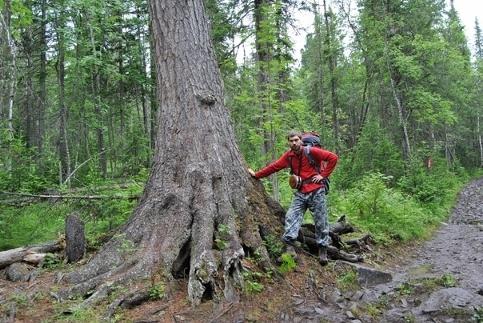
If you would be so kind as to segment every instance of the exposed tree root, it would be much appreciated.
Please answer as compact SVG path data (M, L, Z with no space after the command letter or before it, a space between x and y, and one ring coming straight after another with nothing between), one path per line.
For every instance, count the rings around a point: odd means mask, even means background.
M127 293L116 299L109 305L105 314L104 315L104 319L109 320L114 314L117 308L133 308L149 300L150 298L150 294L148 290L135 290L137 291Z
M189 181L188 191L178 195L170 194L158 194L154 200L144 197L135 213L119 234L115 235L91 261L76 271L65 275L63 280L74 284L59 293L59 299L66 299L76 296L88 296L78 307L91 306L103 300L118 286L149 277L157 273L166 281L188 275L188 297L193 305L197 305L204 299L218 299L222 297L231 302L238 300L239 291L243 285L241 261L245 255L244 246L261 256L261 262L271 269L270 258L260 234L260 222L257 216L267 214L265 218L273 216L263 199L263 195L259 193L259 200L251 204L251 198L244 203L234 202L220 183L219 177L210 175L203 166L193 167L186 177ZM126 300L117 299L108 312L121 305ZM159 231L163 227L167 231Z

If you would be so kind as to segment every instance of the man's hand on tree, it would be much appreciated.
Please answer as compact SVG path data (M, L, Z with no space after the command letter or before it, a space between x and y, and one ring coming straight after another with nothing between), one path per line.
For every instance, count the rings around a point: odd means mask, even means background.
M249 172L251 176L255 178L255 172L250 168L248 168L248 172Z
M317 176L312 177L312 182L315 183L321 183L323 181L324 177L320 175L315 175Z

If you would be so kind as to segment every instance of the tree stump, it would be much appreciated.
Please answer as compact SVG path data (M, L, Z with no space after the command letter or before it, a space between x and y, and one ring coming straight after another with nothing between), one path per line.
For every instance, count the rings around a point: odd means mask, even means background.
M86 245L84 229L84 224L82 220L76 214L72 214L67 217L65 224L66 246L65 250L67 262L76 262L83 258L86 250Z

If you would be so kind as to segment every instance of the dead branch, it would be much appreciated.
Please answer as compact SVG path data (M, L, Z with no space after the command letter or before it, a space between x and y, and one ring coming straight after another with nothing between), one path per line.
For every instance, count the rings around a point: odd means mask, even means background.
M85 199L90 200L113 199L130 200L137 199L141 196L137 195L125 196L114 195L112 196L102 195L66 195L58 194L54 195L44 194L33 194L25 193L7 192L1 191L0 194L12 196L18 196L23 198L15 200L7 200L1 201L0 199L0 204L14 204L26 202L32 202L32 199L55 199L53 200L60 199Z
M17 248L4 251L0 252L0 269L4 268L8 266L13 263L22 261L28 257L32 254L48 253L57 252L63 249L63 244L59 241L55 241L53 242L49 242L44 244Z

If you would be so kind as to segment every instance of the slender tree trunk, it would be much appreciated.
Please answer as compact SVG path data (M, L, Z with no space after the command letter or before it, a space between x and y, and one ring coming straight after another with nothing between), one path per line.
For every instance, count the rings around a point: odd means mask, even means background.
M100 78L101 78L100 72L97 64L92 71L92 92L94 97L95 105L95 113L97 117L96 129L97 139L97 144L99 159L99 170L103 179L107 177L107 157L105 152L104 139L103 118L103 114L101 108L101 95L100 97L101 82ZM91 45L92 52L93 56L97 58L98 54L96 47L92 25L89 25L89 33Z
M322 68L324 59L323 58L323 48L321 26L320 15L318 7L314 2L313 9L316 15L315 20L315 24L314 28L316 44L316 67L315 94L316 101L315 104L316 111L320 112L319 113L320 119L320 123L321 127L325 127L327 124L326 115L324 105L324 99L323 88L324 88L323 69ZM322 142L327 142L326 132L321 130L320 134Z
M58 13L57 20L57 76L58 84L59 124L59 138L58 142L60 162L60 179L61 185L67 177L68 178L71 172L71 164L67 128L68 110L65 104L65 38L64 34L65 22L65 12L62 11ZM68 180L68 185L71 185Z
M1 44L0 45L5 46L5 56L4 68L5 79L4 80L5 98L6 108L8 137L12 139L14 134L13 119L13 109L15 93L15 87L17 79L16 54L16 47L11 32L10 17L11 19L11 4L10 0L5 0L3 10L0 14L0 39L3 38L5 45ZM7 164L7 169L11 169L10 168Z
M240 262L246 252L257 252L268 268L270 263L267 251L262 242L259 229L261 225L275 225L279 223L277 218L268 207L267 201L258 182L250 179L235 140L227 109L223 105L224 99L220 74L213 50L202 0L184 1L151 1L153 30L155 41L160 108L157 121L162 120L156 139L156 147L151 173L140 203L121 233L112 238L87 265L65 276L66 281L79 283L60 293L61 298L74 294L84 294L95 288L95 292L83 303L88 306L103 298L117 285L127 283L134 279L154 277L161 272L166 282L189 271L188 290L189 298L193 304L199 304L202 298L223 294L227 300L237 301L237 291L234 286L243 286ZM223 248L218 247L214 241L216 235L225 242Z
M480 124L480 115L478 111L477 114L477 133L479 146L480 154L480 167L483 167L483 144L481 131Z
M268 33L273 33L276 31L271 29L269 21L271 18L269 13L273 0L254 0L256 44L256 48L258 71L258 87L260 107L260 121L258 126L261 130L263 142L261 149L262 156L265 156L266 162L274 161L275 151L275 140L273 119L274 109L274 102L272 102L271 75L271 62L273 58L273 51L274 43L265 35ZM279 186L277 174L273 174L270 179L272 183L272 197L279 201Z
M27 72L25 76L26 94L24 97L25 106L24 113L26 144L29 148L35 146L37 132L35 128L34 99L33 79L32 79L34 67L33 61L32 26L26 28L23 37L23 50L27 63L27 67L26 65Z
M39 162L41 157L43 153L43 147L45 123L45 115L47 100L47 86L46 88L47 71L46 67L47 63L47 58L46 51L47 53L46 26L46 0L41 0L41 5L40 38L39 44L40 48L40 60L39 83L39 91L37 107L36 130L37 128L36 140L35 144L38 150Z
M144 46L144 36L140 25L138 25L137 28L138 44L139 48L140 70L140 75L144 75L143 76L140 87L143 118L144 135L149 141L150 137L150 124L148 120L148 114L147 95L145 87L146 87L145 83L148 78L146 74L146 56ZM146 167L149 167L151 154L147 154ZM141 16L138 7L136 14L138 19L141 21ZM147 149L143 146L143 150Z
M384 53L386 61L387 70L390 81L391 90L393 97L397 109L399 121L402 131L402 136L403 156L405 160L408 160L411 154L411 149L407 125L405 109L399 95L396 82L395 77L390 65L388 49L388 43L386 38L384 46ZM384 120L384 118L381 119Z
M331 22L329 22L329 15L332 16L331 10L327 11L326 0L323 0L325 23L326 31L325 46L327 61L330 77L331 95L332 113L332 117L334 142L334 146L337 152L341 151L340 150L340 145L339 122L338 114L339 106L337 92L337 80L336 73L337 59L334 54L334 50L332 47L332 42L331 40L333 36L331 28Z

